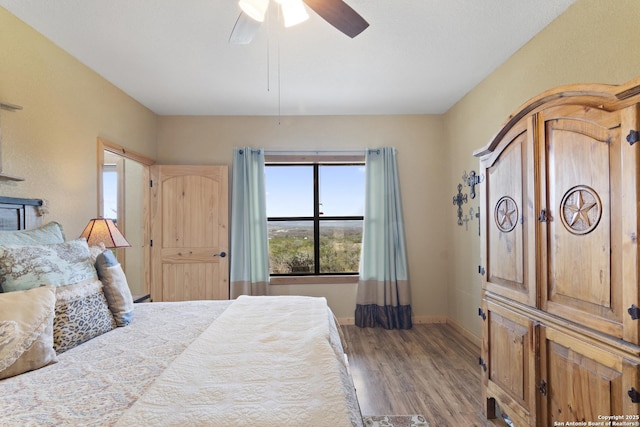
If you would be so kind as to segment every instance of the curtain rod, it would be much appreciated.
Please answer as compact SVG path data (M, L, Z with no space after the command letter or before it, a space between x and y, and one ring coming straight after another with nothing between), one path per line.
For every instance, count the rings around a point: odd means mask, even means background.
M362 155L366 154L367 150L377 151L377 149L362 149L358 150L264 150L264 155Z

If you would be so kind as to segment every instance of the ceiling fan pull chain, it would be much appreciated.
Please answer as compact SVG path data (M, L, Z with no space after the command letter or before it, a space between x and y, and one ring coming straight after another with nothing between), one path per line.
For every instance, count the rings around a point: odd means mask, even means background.
M267 64L266 63L267 69L267 92L270 92L270 55L271 27L270 23L271 21L268 15L266 19L267 21L267 56L266 60Z

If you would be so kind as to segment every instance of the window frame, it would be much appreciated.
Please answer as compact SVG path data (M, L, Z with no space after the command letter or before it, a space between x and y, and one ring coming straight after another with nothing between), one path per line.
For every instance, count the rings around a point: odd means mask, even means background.
M268 217L266 221L312 221L314 238L314 271L309 273L282 273L270 274L270 284L329 284L358 283L358 272L320 273L320 243L320 223L324 221L351 220L364 221L364 216L321 216L319 200L320 194L319 170L321 166L365 166L365 155L265 155L265 167L274 166L308 166L313 167L314 210L313 217Z

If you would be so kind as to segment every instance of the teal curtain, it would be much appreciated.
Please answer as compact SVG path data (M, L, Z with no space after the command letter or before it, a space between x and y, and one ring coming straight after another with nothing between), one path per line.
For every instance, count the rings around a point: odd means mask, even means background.
M266 199L264 163L264 149L234 148L232 172L231 223L230 268L230 298L236 298L240 295L266 295L268 290L269 272L269 262L267 232Z
M410 288L408 274L404 229L395 149L390 146L378 149L367 150L365 158L365 203L363 239L356 299L355 324L361 327L382 327L386 329L410 329L412 326Z

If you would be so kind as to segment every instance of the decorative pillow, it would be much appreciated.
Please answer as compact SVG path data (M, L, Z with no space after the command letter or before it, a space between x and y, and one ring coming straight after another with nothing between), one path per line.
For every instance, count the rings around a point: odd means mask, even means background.
M61 286L75 283L86 280L95 280L97 277L95 269L91 262L89 250L85 239L82 238L63 243L47 245L19 246L14 245L0 246L0 288L5 292L29 289L45 285L54 286Z
M38 245L62 243L65 241L64 233L61 225L56 222L50 222L37 228L27 230L7 231L0 231L0 245Z
M112 251L108 250L98 255L95 265L99 278L103 285L103 290L109 307L118 326L127 326L131 321L133 314L134 307L132 295L124 272Z
M95 264L97 257L106 250L104 243L100 242L98 243L100 244L96 245L89 246L89 250L92 263L94 263Z
M57 361L56 354L53 347L53 327L55 296L55 289L51 287L39 287L31 290L0 294L0 379L18 375L28 371L37 369Z
M96 280L91 282L83 282L71 285L56 287L55 317L53 323L53 346L58 355L80 344L114 329L116 325L105 298L100 281Z

